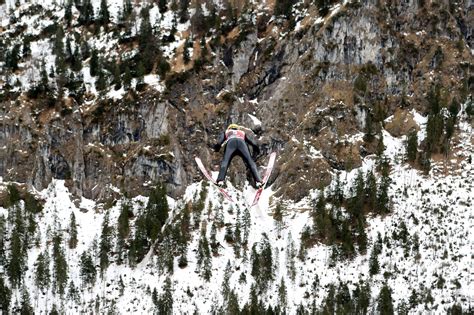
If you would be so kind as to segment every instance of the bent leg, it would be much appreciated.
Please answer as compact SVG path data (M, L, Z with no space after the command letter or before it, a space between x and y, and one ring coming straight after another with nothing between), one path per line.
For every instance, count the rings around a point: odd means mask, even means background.
M233 142L235 141L229 141L226 146L225 150L224 157L221 163L219 173L216 181L218 182L220 181L224 181L228 167L234 155L236 148L235 144Z
M257 182L261 182L262 180L258 172L258 170L256 164L253 160L251 156L246 143L242 141L239 145L239 150L246 166L249 168L255 181Z

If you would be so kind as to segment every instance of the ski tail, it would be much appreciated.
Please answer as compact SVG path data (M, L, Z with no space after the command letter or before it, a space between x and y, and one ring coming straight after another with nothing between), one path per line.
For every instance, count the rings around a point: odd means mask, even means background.
M270 155L269 161L266 169L265 172L262 185L257 191L255 195L254 199L251 205L251 207L255 206L258 202L264 189L265 189L266 185L271 174L273 169L276 157L276 152L272 152Z
M216 182L204 166L200 158L199 157L195 157L196 165L197 163L198 167L204 176L223 194L225 198L229 200L230 202L235 203L233 199L229 194L224 188L218 186Z

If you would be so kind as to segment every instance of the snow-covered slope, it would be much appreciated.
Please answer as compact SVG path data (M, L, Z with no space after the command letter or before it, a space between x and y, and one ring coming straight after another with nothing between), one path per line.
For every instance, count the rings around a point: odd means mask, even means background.
M312 226L309 204L284 202L274 198L271 188L266 190L258 206L247 211L250 218L247 250L242 249L240 257L236 257L233 245L225 241L226 227L217 229L218 255L212 256L212 275L209 281L204 280L197 268L197 252L202 227L207 225L207 238L211 237L210 225L222 213L224 223L233 227L239 222L243 231L247 204L255 191L247 185L242 194L230 185L229 189L239 202L234 206L223 199L214 187L209 187L205 202L205 207L198 217L192 211L191 222L198 222L200 227L193 230L187 251L188 265L184 268L178 267L178 256L174 260L174 272L170 274L158 266L158 257L151 250L143 261L133 268L127 264L119 265L113 262L104 274L91 288L83 287L80 275L80 255L89 249L96 253L94 260L98 264L97 243L100 237L104 216L108 210L111 226L116 226L124 198L107 210L93 201L84 199L74 202L63 181L57 180L39 194L46 202L43 210L37 217L39 241L28 248L28 269L23 280L31 296L31 302L37 312L48 311L55 304L67 313L113 310L118 313L153 313L152 291L156 288L160 294L167 277L171 278L173 293L173 314L193 313L196 309L200 314L211 313L224 303L222 288L226 267L230 263L230 288L235 290L241 308L248 302L252 283L251 247L266 236L272 249L274 279L266 292L261 292L259 298L267 305L278 306L282 301L278 293L282 278L286 286L287 312L293 315L300 304L309 310L314 303L318 306L324 302L330 285L344 283L352 293L358 283L369 283L371 290L371 309L375 310L381 286L386 283L391 289L395 307L412 303L414 291L419 301L410 309L410 313L443 313L456 302L466 309L473 303L472 260L472 220L474 167L471 162L473 157L472 127L463 115L459 124L459 133L455 149L460 161L443 161L437 164L427 176L401 162L404 151L403 139L384 134L387 155L392 161L390 194L394 210L386 216L372 216L367 219L368 251L351 259L335 262L331 260L331 247L319 243L308 249L302 261L296 253L300 247L301 234L306 226ZM51 231L59 231L63 236L63 244L68 262L69 280L82 289L78 300L65 299L49 290L44 295L34 286L35 263L40 252L51 251ZM203 187L202 182L191 185L181 200L168 199L171 211L167 225L171 226L186 202L196 202ZM378 257L380 271L374 275L369 274L369 257L379 233L384 243ZM76 216L79 244L74 250L66 247L68 224L72 211ZM348 195L351 183L359 170L338 174ZM282 202L287 207L281 223L272 218L276 205ZM138 197L131 200L136 215L146 203L148 198ZM365 157L362 170L371 170L375 165L373 157ZM394 236L400 232L402 221L407 228L406 243ZM21 303L21 290L14 290L13 305ZM0 207L0 216L8 217L9 210ZM295 276L291 274L290 264L294 264Z

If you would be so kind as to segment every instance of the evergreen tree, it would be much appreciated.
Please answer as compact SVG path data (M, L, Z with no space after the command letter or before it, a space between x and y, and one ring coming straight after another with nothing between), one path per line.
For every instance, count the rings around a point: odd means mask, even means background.
M377 309L380 315L389 315L394 314L393 302L391 294L391 290L387 284L386 283L382 286L378 299Z
M47 71L46 71L44 59L43 59L41 64L40 77L40 90L43 92L47 92L49 89L49 81Z
M391 183L391 179L390 179L388 170L385 166L382 172L382 176L378 190L377 199L376 203L378 212L384 214L388 213L390 210L390 206L389 204L390 200L388 192Z
M93 77L97 76L99 73L100 72L99 63L98 51L94 48L92 48L91 57L90 61L89 66L90 75Z
M282 276L280 284L278 287L278 304L280 311L282 314L286 314L287 302L287 291L284 279Z
M225 301L226 300L227 300L229 296L231 290L230 285L230 279L232 272L230 262L228 259L224 273L223 281L221 286L222 290L222 295Z
M336 314L349 314L354 310L354 306L352 300L350 292L346 283L341 283L338 288L338 290L335 299L336 310Z
M147 217L146 221L147 225L147 233L152 241L156 240L160 232L168 217L169 208L167 200L166 192L166 188L164 184L159 183L156 187L151 193L147 205Z
M104 271L108 268L109 264L109 254L112 248L112 236L113 230L109 223L109 213L108 210L105 214L104 219L102 225L102 229L100 242L99 249L99 260L101 275L103 276Z
M125 71L123 79L123 85L125 90L129 90L131 86L132 78L130 71L130 69L127 64L126 68L125 66Z
M101 0L100 4L100 8L98 18L99 25L104 26L106 30L108 29L108 25L110 22L110 13L109 15L107 0Z
M69 282L67 298L69 301L73 301L77 304L80 300L79 293L73 281L72 280Z
M61 296L64 292L67 284L68 276L67 271L68 267L64 252L61 246L62 239L60 234L56 232L53 238L53 262L54 266L53 271L54 285L58 292L59 292Z
M76 224L76 221L74 212L71 212L70 218L69 233L69 237L68 244L70 249L75 249L77 245L78 241L77 237L78 235Z
M21 304L20 313L22 315L32 315L34 314L34 310L30 302L30 297L28 291L26 287L23 287L22 292L22 300Z
M132 213L130 204L127 202L123 202L121 205L121 209L120 214L118 218L117 229L117 246L118 258L117 262L120 264L123 260L123 254L126 244L125 240L128 239L130 231L129 218Z
M26 248L23 241L24 235L23 219L21 215L21 211L18 207L16 210L16 219L15 226L12 232L10 240L10 259L7 268L7 273L9 277L10 282L13 288L17 287L20 283L22 279L26 265L25 252Z
M165 315L169 315L173 314L173 289L172 285L171 280L168 276L165 280L165 281L163 289L163 293L160 297L158 301L157 309L159 314Z
M366 177L365 192L365 197L369 210L372 211L374 210L376 206L377 194L377 184L375 176L372 170L369 170Z
M362 217L357 220L357 243L359 247L359 251L361 254L365 254L367 249L367 235L365 231L365 219L366 218Z
M105 91L107 89L108 81L105 72L102 70L101 69L98 73L98 78L97 78L95 83L96 87L97 90L101 92Z
M417 133L415 129L408 134L406 145L406 151L407 159L410 163L415 161L417 156L418 140Z
M190 45L192 48L192 41L188 38L187 38L183 46L183 60L184 64L188 64L190 61L189 49Z
M94 20L94 10L92 5L91 0L83 0L83 2L80 10L80 14L78 20L79 24L82 25L87 25L91 24Z
M211 276L212 262L210 254L209 244L206 235L206 231L204 228L201 232L201 236L198 244L197 263L197 270L207 282Z
M371 292L369 284L361 282L359 286L358 284L355 290L354 289L354 294L353 294L355 302L354 301L355 307L355 313L358 314L367 314L368 306L369 308L370 302Z
M96 270L95 265L90 254L88 252L84 252L81 254L80 261L80 275L84 285L88 285L91 286L95 283L96 277Z
M286 252L286 261L287 271L289 276L292 281L295 281L296 275L295 257L296 255L295 250L295 246L294 242L292 238L291 232L289 232L288 235L287 247Z
M140 77L145 74L150 73L153 68L156 58L161 54L159 49L157 40L153 33L153 29L151 25L150 20L149 9L145 6L141 11L141 16L142 18L138 35L138 45L139 53L137 57L139 61L138 66L141 64L141 67L143 67L142 73L137 72L137 76ZM144 60L148 61L144 64L142 63L143 59Z
M11 291L5 283L3 276L4 275L0 275L0 311L5 314L9 314L9 308L12 294Z
M318 8L319 12L321 16L326 16L329 12L330 7L334 2L335 4L335 0L315 0L315 3Z
M378 252L375 247L372 250L369 260L369 271L370 275L374 275L378 273L380 269L379 263L378 260Z
M122 12L123 18L124 20L128 20L130 17L133 11L133 7L131 1L132 0L124 0L123 3L123 14Z
M20 63L20 45L16 44L18 45L14 45L11 51L7 52L6 60L5 64L7 68L8 68L12 71L15 71L19 69L18 66L19 61Z
M64 20L66 22L66 26L69 28L71 26L72 20L72 6L73 2L70 0L68 0L65 7Z
M71 69L76 72L78 72L82 70L82 59L80 55L80 51L78 46L76 45L72 56L71 59Z
M225 309L226 309L226 314L240 314L240 309L238 299L238 297L234 290L231 290L228 297Z
M283 227L283 205L282 207L281 203L278 203L275 209L275 211L273 215L274 221L275 219L275 224L277 231L278 235L279 235Z
M114 84L114 89L117 90L121 89L122 86L121 79L120 65L114 60L113 65L114 63L113 75L113 79L112 84Z
M167 0L158 0L158 3L159 11L161 14L165 13L168 9L168 5Z
M27 58L30 54L31 56L31 50L30 39L28 37L24 37L23 42L22 54L22 58Z
M189 18L188 10L189 6L189 0L179 0L179 13L180 23L185 23Z
M292 8L294 4L294 0L276 0L275 3L274 10L274 14L275 16L279 16L281 15L288 19L292 16L291 15Z
M38 288L44 293L49 288L51 275L50 276L50 271L49 267L50 261L49 256L47 251L43 252L45 253L40 253L35 264L35 283Z

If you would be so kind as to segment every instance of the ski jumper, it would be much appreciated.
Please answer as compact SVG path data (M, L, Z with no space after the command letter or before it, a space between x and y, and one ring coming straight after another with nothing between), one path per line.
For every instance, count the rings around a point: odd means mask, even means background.
M225 180L226 173L229 165L234 156L237 155L241 156L244 162L251 172L253 177L256 182L262 182L258 172L256 164L251 157L247 144L248 143L254 148L254 152L259 151L257 143L253 140L246 136L245 132L242 130L228 129L226 132L221 134L214 148L218 152L221 146L225 146L224 157L222 161L217 179L217 182Z

